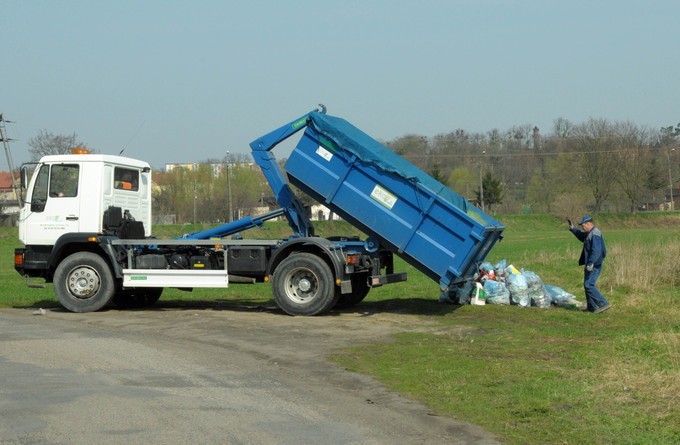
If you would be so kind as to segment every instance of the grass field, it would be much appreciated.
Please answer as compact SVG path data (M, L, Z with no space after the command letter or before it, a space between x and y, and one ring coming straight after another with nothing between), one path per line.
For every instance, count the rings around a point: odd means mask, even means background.
M353 371L371 374L391 388L428 405L434 413L476 423L497 434L505 443L614 444L661 444L680 443L680 214L603 215L595 218L607 241L608 255L599 286L614 308L600 316L561 308L546 309L493 306L455 306L438 304L438 285L399 260L396 270L409 272L409 281L373 290L359 308L421 315L437 325L432 333L405 333L394 336L393 341L339 351L332 359ZM561 287L583 299L582 270L576 265L581 245L566 229L566 224L549 216L515 216L498 218L506 224L505 239L495 247L487 259L494 263L504 258L518 268L533 270L547 283ZM3 227L0 231L0 305L6 307L53 307L57 305L51 289L29 289L13 269L12 249L19 245L14 229ZM242 285L223 290L167 291L161 299L186 306L197 300L217 300L220 305L256 305L271 302L269 285ZM245 237L279 237L287 235L286 224L270 223L267 231L252 230ZM343 223L318 224L319 235L352 233L354 229ZM156 231L156 236L175 236L201 227L163 227Z

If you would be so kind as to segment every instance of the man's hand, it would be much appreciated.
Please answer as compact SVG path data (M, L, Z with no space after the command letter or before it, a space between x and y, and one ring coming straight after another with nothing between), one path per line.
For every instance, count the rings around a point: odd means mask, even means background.
M573 223L571 219L567 219L569 229L573 229L574 227Z
M589 272L592 272L594 268L594 265L593 264L589 264L586 266L586 270Z

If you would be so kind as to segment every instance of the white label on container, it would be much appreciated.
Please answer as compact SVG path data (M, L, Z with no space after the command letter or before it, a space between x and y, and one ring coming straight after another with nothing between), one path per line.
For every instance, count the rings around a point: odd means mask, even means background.
M332 160L333 154L320 145L316 151L316 153L327 161L328 161Z
M379 185L376 185L373 190L370 196L377 201L389 209L391 209L395 204L398 198L383 188Z

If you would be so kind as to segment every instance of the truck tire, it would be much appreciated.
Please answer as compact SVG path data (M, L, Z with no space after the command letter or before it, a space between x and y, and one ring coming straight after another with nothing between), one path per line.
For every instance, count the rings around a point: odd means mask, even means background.
M119 309L126 309L152 306L157 302L163 292L163 288L131 288L133 289L120 290L114 295L112 300L115 306Z
M352 288L352 293L348 294L341 294L339 288L335 289L338 294L338 299L335 305L335 309L346 309L356 305L363 301L371 289L368 285L367 281L368 277L367 273L353 274L351 278Z
M105 307L111 300L115 291L115 285L111 268L104 258L92 252L77 252L63 259L56 268L53 280L55 292L61 305L68 310L74 312L90 312L97 311Z
M338 295L335 291L334 277L328 264L321 258L315 255L307 253L299 253L290 256L281 262L274 272L273 281L273 291L276 303L283 311L291 315L303 315L308 316L320 314L329 310L335 305Z

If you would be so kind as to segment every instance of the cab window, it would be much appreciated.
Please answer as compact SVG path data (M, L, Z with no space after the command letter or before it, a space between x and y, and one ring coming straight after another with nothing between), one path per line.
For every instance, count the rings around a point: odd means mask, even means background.
M78 193L78 187L79 165L58 164L60 165L52 165L49 184L49 197L76 197Z
M114 170L114 188L119 190L134 191L139 191L139 171L131 169L116 167Z

